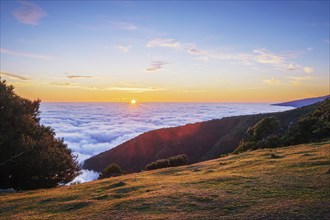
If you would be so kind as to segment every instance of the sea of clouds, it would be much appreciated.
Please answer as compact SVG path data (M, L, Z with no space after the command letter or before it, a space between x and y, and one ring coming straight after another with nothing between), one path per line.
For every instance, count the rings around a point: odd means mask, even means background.
M78 161L81 162L92 156L110 149L122 143L143 133L154 129L177 126L185 124L231 116L282 111L292 109L292 107L274 106L269 104L233 103L141 103L134 105L123 103L42 103L40 108L41 110L41 123L55 129L56 136L64 139L64 141L68 146L78 157ZM98 177L98 173L93 171L83 170L82 174L73 181L85 182L93 180Z

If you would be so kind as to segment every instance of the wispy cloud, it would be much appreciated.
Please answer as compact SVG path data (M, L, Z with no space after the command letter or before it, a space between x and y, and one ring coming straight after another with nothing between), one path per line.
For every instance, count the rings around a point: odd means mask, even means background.
M299 65L290 63L291 64L288 64L286 69L290 71L294 71L300 69L300 66Z
M254 58L257 63L266 64L279 64L283 63L283 57L277 55L270 52L265 49L255 49L257 50L253 50L253 51L255 54Z
M126 91L135 93L146 92L157 91L161 91L166 90L162 88L150 87L106 87L104 88L94 88L96 89L105 90L122 91Z
M28 53L24 52L16 51L4 48L0 48L0 52L6 54L16 56L29 57L27 58L43 59L48 60L54 58L52 57L47 55L39 54Z
M272 52L264 48L255 49L250 52L244 53L230 53L217 50L207 50L199 48L195 45L190 43L181 42L172 38L157 38L147 42L146 47L150 48L157 47L165 47L171 49L178 49L182 51L191 55L196 56L196 60L200 61L205 62L212 60L229 61L236 64L237 62L241 63L245 65L257 65L255 64L269 65L277 69L284 71L289 70L289 71L296 70L307 73L310 73L314 71L311 67L304 68L300 65L292 62L291 59L296 59L302 55L306 51L302 50L293 50L285 51L277 53Z
M306 81L313 79L313 77L309 76L302 76L304 77L296 76L288 76L287 78L290 80L289 83L291 86L300 86L304 84L303 82Z
M280 85L281 83L281 81L277 79L272 78L270 79L264 79L263 82L267 84L272 86L276 85Z
M53 82L43 82L49 85L63 87L73 88L77 88L87 90L109 91L124 91L134 93L151 92L158 91L162 91L167 89L150 86L111 86L105 87L89 85L85 85L75 82L57 82L51 81Z
M314 69L311 67L304 67L303 70L305 73L309 73L309 74L314 72Z
M148 48L155 47L163 47L176 48L180 48L182 46L180 42L176 41L173 39L168 39L160 38L156 38L158 39L154 39L148 42L147 41L146 47L150 47Z
M77 75L67 75L67 78L73 79L78 78L92 78L93 76Z
M1 77L7 77L13 79L24 80L28 80L30 79L24 76L19 75L6 72L1 71L0 74Z
M150 66L149 67L145 69L145 71L150 72L154 72L159 70L162 69L165 64L167 64L166 62L162 61L152 61Z
M329 45L330 44L330 40L328 39L324 39L323 42Z
M45 17L47 14L44 10L37 5L31 2L23 1L19 1L20 5L20 7L13 12L13 14L16 19L17 20L22 23L30 25L38 25L41 18Z
M187 52L190 54L197 55L201 55L206 54L206 52L202 50L198 49L194 47L190 48L189 48Z
M116 48L121 51L125 53L127 53L132 47L132 45L117 45Z
M108 23L113 27L117 29L127 30L132 31L139 29L138 28L137 26L131 23L127 22L117 22L109 21Z

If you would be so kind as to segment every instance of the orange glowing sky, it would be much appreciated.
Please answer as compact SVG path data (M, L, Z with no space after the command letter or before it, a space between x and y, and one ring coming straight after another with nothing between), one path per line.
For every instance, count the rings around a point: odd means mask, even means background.
M329 1L279 2L200 2L196 1L168 2L101 2L83 1L79 2L33 1L1 1L1 46L0 50L1 78L14 85L18 94L27 98L53 102L130 102L133 98L138 102L278 102L329 94Z

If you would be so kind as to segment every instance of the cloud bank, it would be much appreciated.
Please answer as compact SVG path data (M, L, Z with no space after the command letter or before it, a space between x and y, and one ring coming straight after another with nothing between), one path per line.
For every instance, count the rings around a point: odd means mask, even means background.
M13 14L17 21L18 21L21 23L31 25L38 25L41 19L42 18L46 16L47 14L44 10L37 5L31 2L23 1L19 1L20 5L20 7L13 12Z

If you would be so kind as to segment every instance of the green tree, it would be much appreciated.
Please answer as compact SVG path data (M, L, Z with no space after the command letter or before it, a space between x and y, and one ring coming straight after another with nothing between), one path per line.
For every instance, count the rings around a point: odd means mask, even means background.
M288 130L282 139L283 145L288 145L320 141L324 139L330 138L330 99L327 99L320 104L318 108L314 112L299 119L298 123L290 128Z
M118 164L114 163L112 163L103 170L99 177L99 179L107 178L113 176L118 176L124 173Z
M74 179L79 173L79 167L77 162L70 149L63 143L63 139L55 138L55 133L52 128L40 124L39 113L39 100L33 101L23 98L15 94L13 86L7 85L6 81L0 80L0 188L30 189L54 187L58 185L67 183Z
M235 152L242 152L248 150L252 150L261 148L278 147L280 144L280 139L278 136L280 129L280 124L277 118L273 117L267 117L262 119L254 125L247 130L245 138L241 141L238 147L236 148Z

